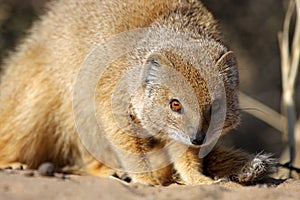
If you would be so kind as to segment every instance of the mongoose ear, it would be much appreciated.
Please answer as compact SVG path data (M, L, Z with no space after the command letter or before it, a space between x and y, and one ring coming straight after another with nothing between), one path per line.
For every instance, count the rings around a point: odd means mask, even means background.
M236 58L233 52L232 51L228 51L219 58L216 64L218 66L234 67L237 67L237 63Z
M159 73L162 68L162 64L161 55L154 53L155 54L151 54L147 59L145 63L145 65L142 71L142 80L146 83L150 83L157 82L157 81L159 78Z
M227 76L229 81L230 80L232 86L235 87L236 87L239 83L238 75L239 77L238 70L238 66L236 58L233 52L232 51L228 51L220 57L216 64L218 66L222 73L226 74L226 78Z

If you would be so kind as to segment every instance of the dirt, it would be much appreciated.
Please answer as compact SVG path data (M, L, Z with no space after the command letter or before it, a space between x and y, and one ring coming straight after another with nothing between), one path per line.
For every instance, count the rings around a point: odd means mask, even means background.
M289 179L278 185L273 185L269 186L265 184L261 184L252 186L242 186L233 182L222 182L211 185L188 186L178 185L172 185L165 187L157 187L128 183L122 181L115 178L102 178L91 176L87 176L65 175L56 173L54 177L44 177L39 175L37 171L23 170L18 170L2 169L0 172L0 199L7 200L22 199L26 200L39 199L123 199L144 199L148 200L181 199L231 199L241 199L245 200L250 199L273 199L271 200L282 199L287 200L300 198L300 181Z

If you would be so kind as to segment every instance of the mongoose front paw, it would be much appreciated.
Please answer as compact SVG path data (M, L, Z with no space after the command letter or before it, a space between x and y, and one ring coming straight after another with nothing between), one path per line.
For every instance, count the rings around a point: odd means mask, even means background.
M219 182L217 181L216 181L198 172L196 172L190 175L188 174L182 174L175 178L173 177L174 178L174 182L178 184L187 185L199 185L214 184Z
M270 157L273 155L269 154L257 154L254 158L241 169L240 173L236 174L230 177L235 181L237 181L241 183L246 183L258 181L265 178L269 175L276 172L278 167L278 160L274 158Z

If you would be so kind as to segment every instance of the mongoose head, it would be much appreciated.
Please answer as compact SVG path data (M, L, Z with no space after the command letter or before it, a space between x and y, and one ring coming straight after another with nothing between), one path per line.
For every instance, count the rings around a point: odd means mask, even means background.
M198 64L202 66L202 70L196 68L190 63L182 58L179 52L177 55L169 51L151 53L147 58L142 71L142 79L144 83L132 96L131 103L133 110L131 116L135 117L135 122L140 124L149 133L154 136L163 137L165 136L188 145L197 146L202 145L207 140L206 135L208 130L215 131L220 131L224 133L233 128L239 123L238 100L237 94L238 90L238 75L236 62L233 53L228 51L224 52L222 51L213 52L214 56L210 55L199 60ZM221 115L223 109L225 119L219 119L217 115ZM223 92L216 87L224 88ZM210 58L215 56L215 61ZM210 70L213 68L217 70Z
M142 74L143 86L133 94L131 99L132 113L135 122L140 124L150 134L161 138L165 136L188 145L203 145L209 143L211 134L218 131L223 134L236 127L239 121L238 94L238 72L236 60L234 54L225 46L217 27L216 22L206 9L196 1L190 5L179 9L166 15L153 24L153 28L146 37L146 41L142 47L149 47L148 55L139 54L136 60L143 60L145 63L138 63L143 65ZM153 50L151 47L160 47Z
M228 49L224 43L211 14L197 1L193 2L167 13L152 23L138 43L136 50L132 53L128 59L131 68L137 68L141 66L142 83L137 90L132 87L128 87L130 97L129 114L134 126L134 134L149 135L160 138L170 138L188 145L201 145L208 143L210 133L220 131L224 134L237 125L239 120L238 97L238 70L234 55ZM118 119L123 128L132 123L123 123ZM136 83L133 79L128 78L130 83ZM125 38L125 42L136 38ZM122 103L118 102L114 107L126 107L117 105ZM129 102L125 98L119 101ZM116 97L125 95L118 93ZM133 132L125 129L124 132ZM128 114L127 110L124 116Z

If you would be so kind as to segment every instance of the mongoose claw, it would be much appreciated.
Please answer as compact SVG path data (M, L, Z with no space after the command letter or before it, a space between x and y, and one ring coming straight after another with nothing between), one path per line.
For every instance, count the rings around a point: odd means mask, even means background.
M128 186L130 183L129 182L125 180L115 176L116 175L112 175L108 177L119 182L124 185Z
M5 165L6 164L1 165L3 164L0 164L0 168L2 169L6 169L19 170L28 169L28 166L22 163L16 162L15 163L7 164Z
M224 183L230 182L230 179L228 178L221 178L217 180L216 180L211 184L216 185L218 185Z

